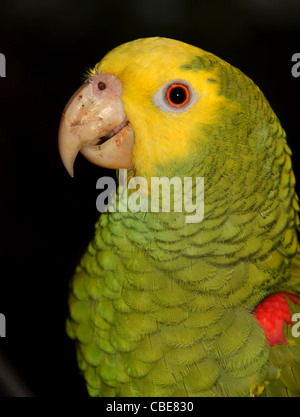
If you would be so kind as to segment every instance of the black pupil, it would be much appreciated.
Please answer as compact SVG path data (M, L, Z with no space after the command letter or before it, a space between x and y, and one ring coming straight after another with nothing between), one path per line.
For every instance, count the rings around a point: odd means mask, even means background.
M177 105L184 103L187 97L187 94L184 88L177 86L179 87L174 87L170 92L169 97L171 102Z
M104 82L100 82L98 83L98 87L100 90L104 90L106 88L106 84Z

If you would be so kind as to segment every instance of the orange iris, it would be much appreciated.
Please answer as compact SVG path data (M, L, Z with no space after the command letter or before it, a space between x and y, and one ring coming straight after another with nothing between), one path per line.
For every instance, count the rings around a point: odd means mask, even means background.
M167 98L169 104L175 107L180 107L184 105L188 102L190 95L188 88L184 85L180 84L173 84L168 88L167 95L166 94Z

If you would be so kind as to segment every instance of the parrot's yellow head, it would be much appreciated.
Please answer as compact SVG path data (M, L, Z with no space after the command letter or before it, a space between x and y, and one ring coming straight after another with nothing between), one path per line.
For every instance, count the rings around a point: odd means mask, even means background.
M251 100L259 102L264 99L259 89L245 76L238 70L215 56L196 47L170 39L155 37L141 39L121 45L109 53L90 71L88 79L72 98L64 111L60 127L59 144L62 159L68 171L72 176L75 157L79 151L94 164L109 168L133 168L138 176L179 175L188 175L192 170L203 176L208 174L203 168L216 155L220 165L230 168L244 158L248 158L253 149L259 155L259 146L255 138L252 144L246 136L255 130L255 109L251 110Z

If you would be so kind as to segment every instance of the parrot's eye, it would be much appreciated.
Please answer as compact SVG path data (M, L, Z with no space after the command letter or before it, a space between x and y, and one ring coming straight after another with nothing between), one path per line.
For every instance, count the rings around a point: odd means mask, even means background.
M154 95L153 100L154 104L162 110L167 112L178 113L183 112L189 109L197 100L198 96L195 92L191 84L184 80L172 80L165 85Z
M168 88L167 93L167 99L169 104L173 106L178 107L185 105L188 102L190 94L188 89L185 85L179 84L173 84Z

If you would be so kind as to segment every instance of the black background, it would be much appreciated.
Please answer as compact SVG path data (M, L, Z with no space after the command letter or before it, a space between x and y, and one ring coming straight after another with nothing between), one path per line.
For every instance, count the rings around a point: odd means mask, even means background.
M109 173L91 165L79 155L75 165L75 179L70 178L61 163L57 147L57 133L61 113L67 101L81 83L83 72L97 62L111 49L120 44L137 38L149 36L164 36L178 39L214 53L239 68L254 80L266 95L288 135L288 141L294 155L293 160L296 178L300 178L298 147L300 120L300 78L294 78L291 73L293 53L300 53L300 0L203 0L131 0L125 1L79 0L2 0L0 7L0 52L6 56L6 78L0 78L0 241L0 313L5 314L7 327L6 338L0 338L0 347L15 370L35 396L86 396L84 384L78 372L73 344L65 335L68 283L75 267L93 234L94 223L99 215L95 205L97 194L95 185L98 178ZM0 395L13 395L2 382Z

